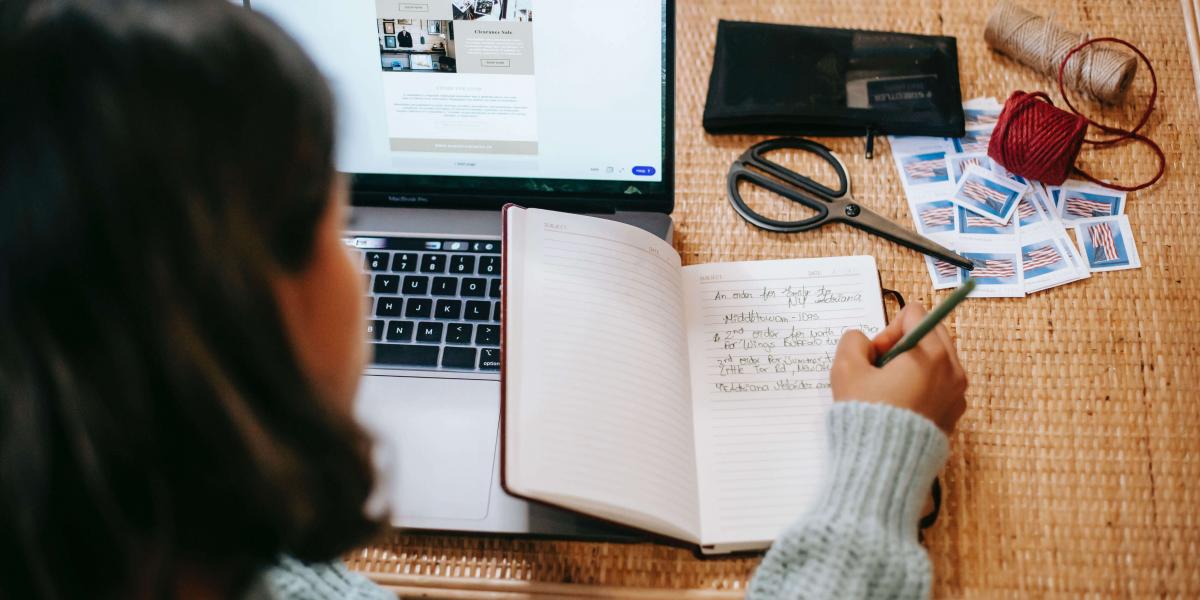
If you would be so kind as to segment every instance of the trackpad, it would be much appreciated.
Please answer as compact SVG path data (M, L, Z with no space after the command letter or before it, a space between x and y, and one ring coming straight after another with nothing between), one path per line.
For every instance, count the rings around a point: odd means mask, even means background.
M496 459L499 410L499 383L495 381L432 379L405 377L366 376L363 381L356 407L358 420L375 438L381 490L387 494L393 518L418 519L427 518L480 520L487 516L494 464Z

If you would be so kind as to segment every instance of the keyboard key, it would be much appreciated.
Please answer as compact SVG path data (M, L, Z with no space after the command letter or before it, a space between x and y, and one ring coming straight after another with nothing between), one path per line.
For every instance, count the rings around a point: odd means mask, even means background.
M495 325L481 325L477 329L475 341L477 345L486 346L498 346L500 341L499 332L499 326Z
M392 366L429 367L437 367L439 347L407 344L373 344L374 356L373 363Z
M377 305L376 316L385 317L401 316L402 299L395 297L379 297Z
M453 255L450 260L450 267L449 272L456 274L473 274L475 266L475 257L470 255Z
M454 323L447 326L446 343L459 344L469 344L471 341L471 335L474 328L473 325L465 323Z
M500 352L498 348L480 348L479 367L482 370L498 371L500 367Z
M484 297L486 293L486 280L481 278L464 278L462 281L462 290L461 295L465 297Z
M416 341L421 342L440 343L442 340L443 324L434 322L425 322L417 325L416 332Z
M431 295L438 296L453 296L458 294L458 279L453 277L434 277L432 282Z
M466 304L466 312L464 318L469 321L486 321L490 319L491 303L487 301L468 301Z
M393 275L385 275L381 274L375 276L373 290L377 294L399 294L400 277Z
M425 295L428 291L429 278L426 276L405 276L403 282L402 293L406 295Z
M479 271L477 272L481 275L500 275L500 256L480 256Z
M415 272L417 265L417 253L398 253L393 256L392 263L392 270L396 272Z
M367 269L373 271L383 271L388 269L389 255L387 252L367 252L365 255L365 264Z
M448 368L471 369L475 369L475 358L476 352L474 348L458 347L447 347L443 350L442 357L442 366Z
M462 307L462 300L438 300L436 304L435 318L439 319L454 320L460 319Z
M501 278L495 278L491 279L489 295L492 298L497 299L501 298Z
M431 316L433 300L426 298L409 298L406 305L404 316L410 318L428 318Z
M384 324L384 320L368 320L366 332L368 337L368 339L376 341L380 340L383 334Z
M501 309L501 303L499 302L494 303L492 320L496 322L500 322L502 318Z
M411 342L413 335L413 322L409 321L390 321L388 324L386 339L390 342Z
M443 273L446 269L446 255L442 254L425 254L422 260L421 267L421 272L426 273Z

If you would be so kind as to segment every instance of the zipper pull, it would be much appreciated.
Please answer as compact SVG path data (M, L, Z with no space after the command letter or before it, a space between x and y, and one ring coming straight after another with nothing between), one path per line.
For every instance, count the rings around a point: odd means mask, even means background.
M865 157L868 159L872 159L874 154L874 145L876 130L872 127L868 125L866 133L867 136L866 141Z

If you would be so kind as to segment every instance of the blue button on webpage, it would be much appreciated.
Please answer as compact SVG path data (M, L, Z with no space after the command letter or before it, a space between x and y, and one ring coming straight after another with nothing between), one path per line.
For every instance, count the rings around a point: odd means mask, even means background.
M636 166L632 168L632 174L639 176L651 176L655 174L656 170L653 166Z

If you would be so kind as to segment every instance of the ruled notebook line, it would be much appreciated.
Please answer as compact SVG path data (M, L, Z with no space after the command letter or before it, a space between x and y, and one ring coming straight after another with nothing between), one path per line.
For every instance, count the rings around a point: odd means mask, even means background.
M537 480L557 494L644 513L693 531L699 520L683 306L682 279L678 256L659 240L621 225L589 218L531 211L529 253L526 264L531 266L526 304L530 323L539 332L538 343L528 359L539 386L539 448Z
M882 309L877 275L872 258L845 258L700 265L684 268L684 282L699 479L702 533L706 543L771 540L800 515L822 477L825 409L831 401L828 374L839 339L847 329L861 329L871 334L882 326Z

